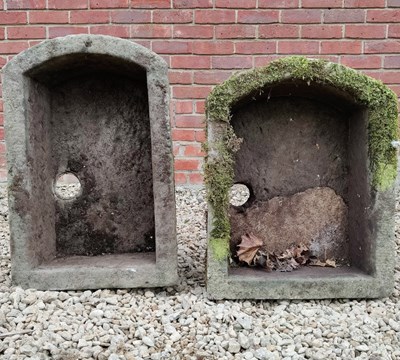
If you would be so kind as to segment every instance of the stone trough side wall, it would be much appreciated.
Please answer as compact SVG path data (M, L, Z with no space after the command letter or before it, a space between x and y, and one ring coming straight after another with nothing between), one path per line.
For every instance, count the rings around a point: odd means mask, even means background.
M172 137L174 142L176 184L201 184L203 155L201 144L205 139L205 99L215 85L225 80L235 71L265 65L278 57L290 55L302 55L315 58L322 58L358 69L371 76L381 80L388 85L400 96L400 0L188 0L0 0L0 66L4 65L12 56L48 38L83 33L110 35L130 39L163 56L170 68ZM2 107L0 100L0 180L6 180L5 153Z

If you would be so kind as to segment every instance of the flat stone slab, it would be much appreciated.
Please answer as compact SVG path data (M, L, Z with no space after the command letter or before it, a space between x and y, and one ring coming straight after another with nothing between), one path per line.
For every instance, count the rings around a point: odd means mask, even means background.
M348 214L347 207L341 196L337 195L330 187L317 187L289 196L278 196L266 201L257 202L245 210L232 206L230 208L231 234L231 253L236 254L237 246L241 241L241 236L247 233L252 233L263 241L265 251L279 254L293 246L302 244L310 248L310 255L315 256L321 261L334 260L338 263L344 263L348 256L347 216Z

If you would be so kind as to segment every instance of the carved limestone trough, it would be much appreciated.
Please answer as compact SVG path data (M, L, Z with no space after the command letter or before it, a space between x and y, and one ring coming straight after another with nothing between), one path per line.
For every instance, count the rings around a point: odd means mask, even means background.
M129 288L172 285L177 282L177 267L173 165L170 136L167 67L163 59L146 48L129 41L106 36L77 35L48 40L14 57L4 69L4 91L11 236L12 278L14 285L41 289ZM58 179L65 176L76 178L78 189L74 195L64 197L55 190Z
M205 174L209 206L208 227L207 288L210 298L298 299L317 298L370 298L388 296L393 288L395 183L397 171L397 157L393 142L398 139L397 116L397 98L391 90L381 83L349 68L332 63L300 57L288 57L273 62L265 67L236 74L213 90L207 100L208 141ZM249 193L248 200L239 206L230 204L229 191L233 184L246 185Z

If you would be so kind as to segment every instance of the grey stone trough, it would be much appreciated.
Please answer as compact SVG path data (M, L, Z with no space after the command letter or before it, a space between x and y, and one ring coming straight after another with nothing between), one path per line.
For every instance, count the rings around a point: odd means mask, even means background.
M6 66L3 71L11 237L12 280L15 285L41 289L78 289L156 287L171 285L177 282L177 265L175 204L169 112L169 88L166 64L162 58L146 48L127 40L106 36L78 35L48 40L17 55ZM79 189L74 196L64 198L55 191L57 179L64 175L76 177Z
M397 117L397 99L393 92L383 84L349 68L328 62L297 57L291 57L278 60L265 67L236 74L213 90L207 100L208 148L205 170L205 175L209 204L208 225L207 290L211 299L238 299L242 298L265 299L359 298L371 298L387 296L393 291L395 186L397 157L393 142L398 138ZM265 247L280 253L293 246L305 243L315 254L321 257L320 265L329 260L334 260L338 267L306 266L289 272L269 271L241 263L235 255L244 234L252 234L262 239ZM244 184L249 188L250 197L241 207L229 204L228 190L233 183Z

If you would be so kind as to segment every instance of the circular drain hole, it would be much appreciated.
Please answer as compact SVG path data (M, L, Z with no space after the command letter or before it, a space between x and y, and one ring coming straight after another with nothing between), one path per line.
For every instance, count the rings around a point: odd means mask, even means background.
M58 177L55 183L55 193L58 197L62 199L67 200L73 199L77 197L81 194L81 184L77 176L72 173L64 173Z
M237 183L232 186L230 190L229 197L229 201L231 205L236 206L241 206L243 205L249 200L250 196L250 190L247 186L243 184Z

